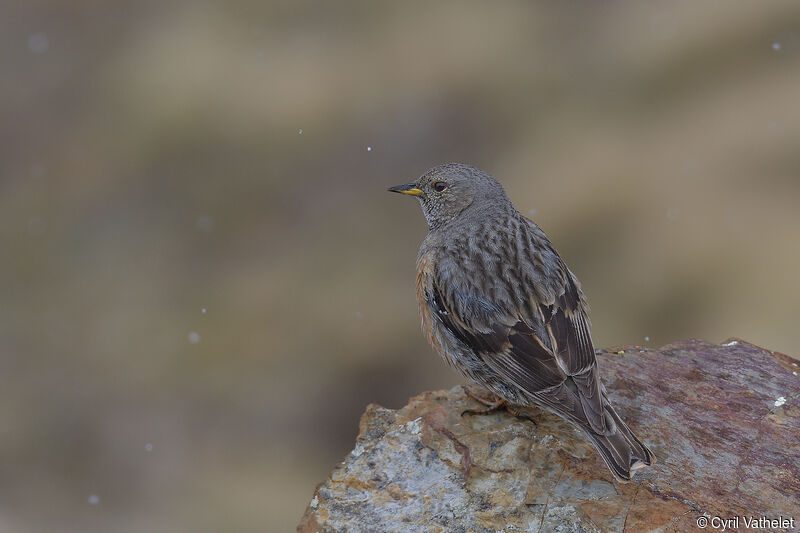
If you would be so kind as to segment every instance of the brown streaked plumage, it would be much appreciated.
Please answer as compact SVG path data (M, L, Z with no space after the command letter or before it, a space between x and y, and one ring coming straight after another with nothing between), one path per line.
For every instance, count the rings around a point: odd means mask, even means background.
M538 405L549 410L585 431L617 479L630 480L632 472L655 461L654 456L613 410L600 380L590 330L588 307L578 281L559 256L542 230L513 207L500 184L488 174L470 165L452 163L434 167L412 183L388 189L417 197L430 229L420 248L417 264L416 291L423 330L432 346L452 367L514 406Z

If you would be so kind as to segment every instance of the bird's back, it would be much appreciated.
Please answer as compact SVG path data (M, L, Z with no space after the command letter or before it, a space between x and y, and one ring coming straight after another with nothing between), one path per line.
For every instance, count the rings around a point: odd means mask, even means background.
M541 229L514 208L500 184L491 175L465 164L445 164L430 170L411 183L389 189L418 198L430 230L418 255L416 288L423 328L429 341L445 360L473 380L512 404L544 406L582 429L589 435L616 477L628 480L633 469L652 462L652 454L631 432L610 405L601 385L590 330L588 307L579 284Z
M629 479L632 468L652 462L652 455L619 418L602 391L590 330L587 305L579 284L543 232L536 224L514 211L461 220L431 232L421 246L418 260L417 293L423 328L429 341L445 360L468 377L512 404L538 405L552 411L587 431L615 475L621 479Z

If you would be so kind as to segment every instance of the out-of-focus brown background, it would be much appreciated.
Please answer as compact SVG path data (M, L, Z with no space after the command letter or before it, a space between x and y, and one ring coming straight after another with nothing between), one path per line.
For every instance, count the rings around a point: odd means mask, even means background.
M0 20L0 530L11 532L288 531L297 523L316 485L353 445L359 415L369 401L396 408L421 390L451 386L461 380L432 353L419 331L412 286L416 250L427 229L415 201L384 192L441 162L466 160L499 177L518 208L543 226L581 280L592 305L596 344L660 345L690 336L719 341L733 335L794 355L799 354L800 192L800 3L785 2L562 3L414 2L122 2L37 0L2 4Z

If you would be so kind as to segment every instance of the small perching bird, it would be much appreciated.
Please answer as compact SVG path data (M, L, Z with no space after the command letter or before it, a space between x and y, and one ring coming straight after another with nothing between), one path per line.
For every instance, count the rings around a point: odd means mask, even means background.
M423 329L429 342L450 365L512 406L540 405L582 429L590 438L617 480L630 480L633 472L655 461L653 454L632 432L611 406L600 380L590 329L587 304L578 282L541 229L515 209L502 187L492 176L468 164L449 163L432 168L413 183L392 187L388 190L417 197L430 229L420 248L417 263L416 290Z

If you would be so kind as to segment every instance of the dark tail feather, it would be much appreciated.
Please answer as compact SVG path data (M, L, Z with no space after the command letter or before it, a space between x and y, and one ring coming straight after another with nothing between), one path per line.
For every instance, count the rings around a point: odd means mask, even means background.
M616 478L623 481L629 481L636 470L652 464L656 459L654 455L633 433L610 404L606 403L606 412L614 422L615 428L607 434L601 434L594 431L586 424L580 424L582 429L586 432L602 457Z
M619 481L630 481L633 472L655 462L655 456L633 433L612 407L606 396L602 393L602 408L605 419L603 433L593 429L587 417L584 404L578 391L573 390L568 384L536 396L540 404L550 409L556 414L580 428L588 435L613 474Z

